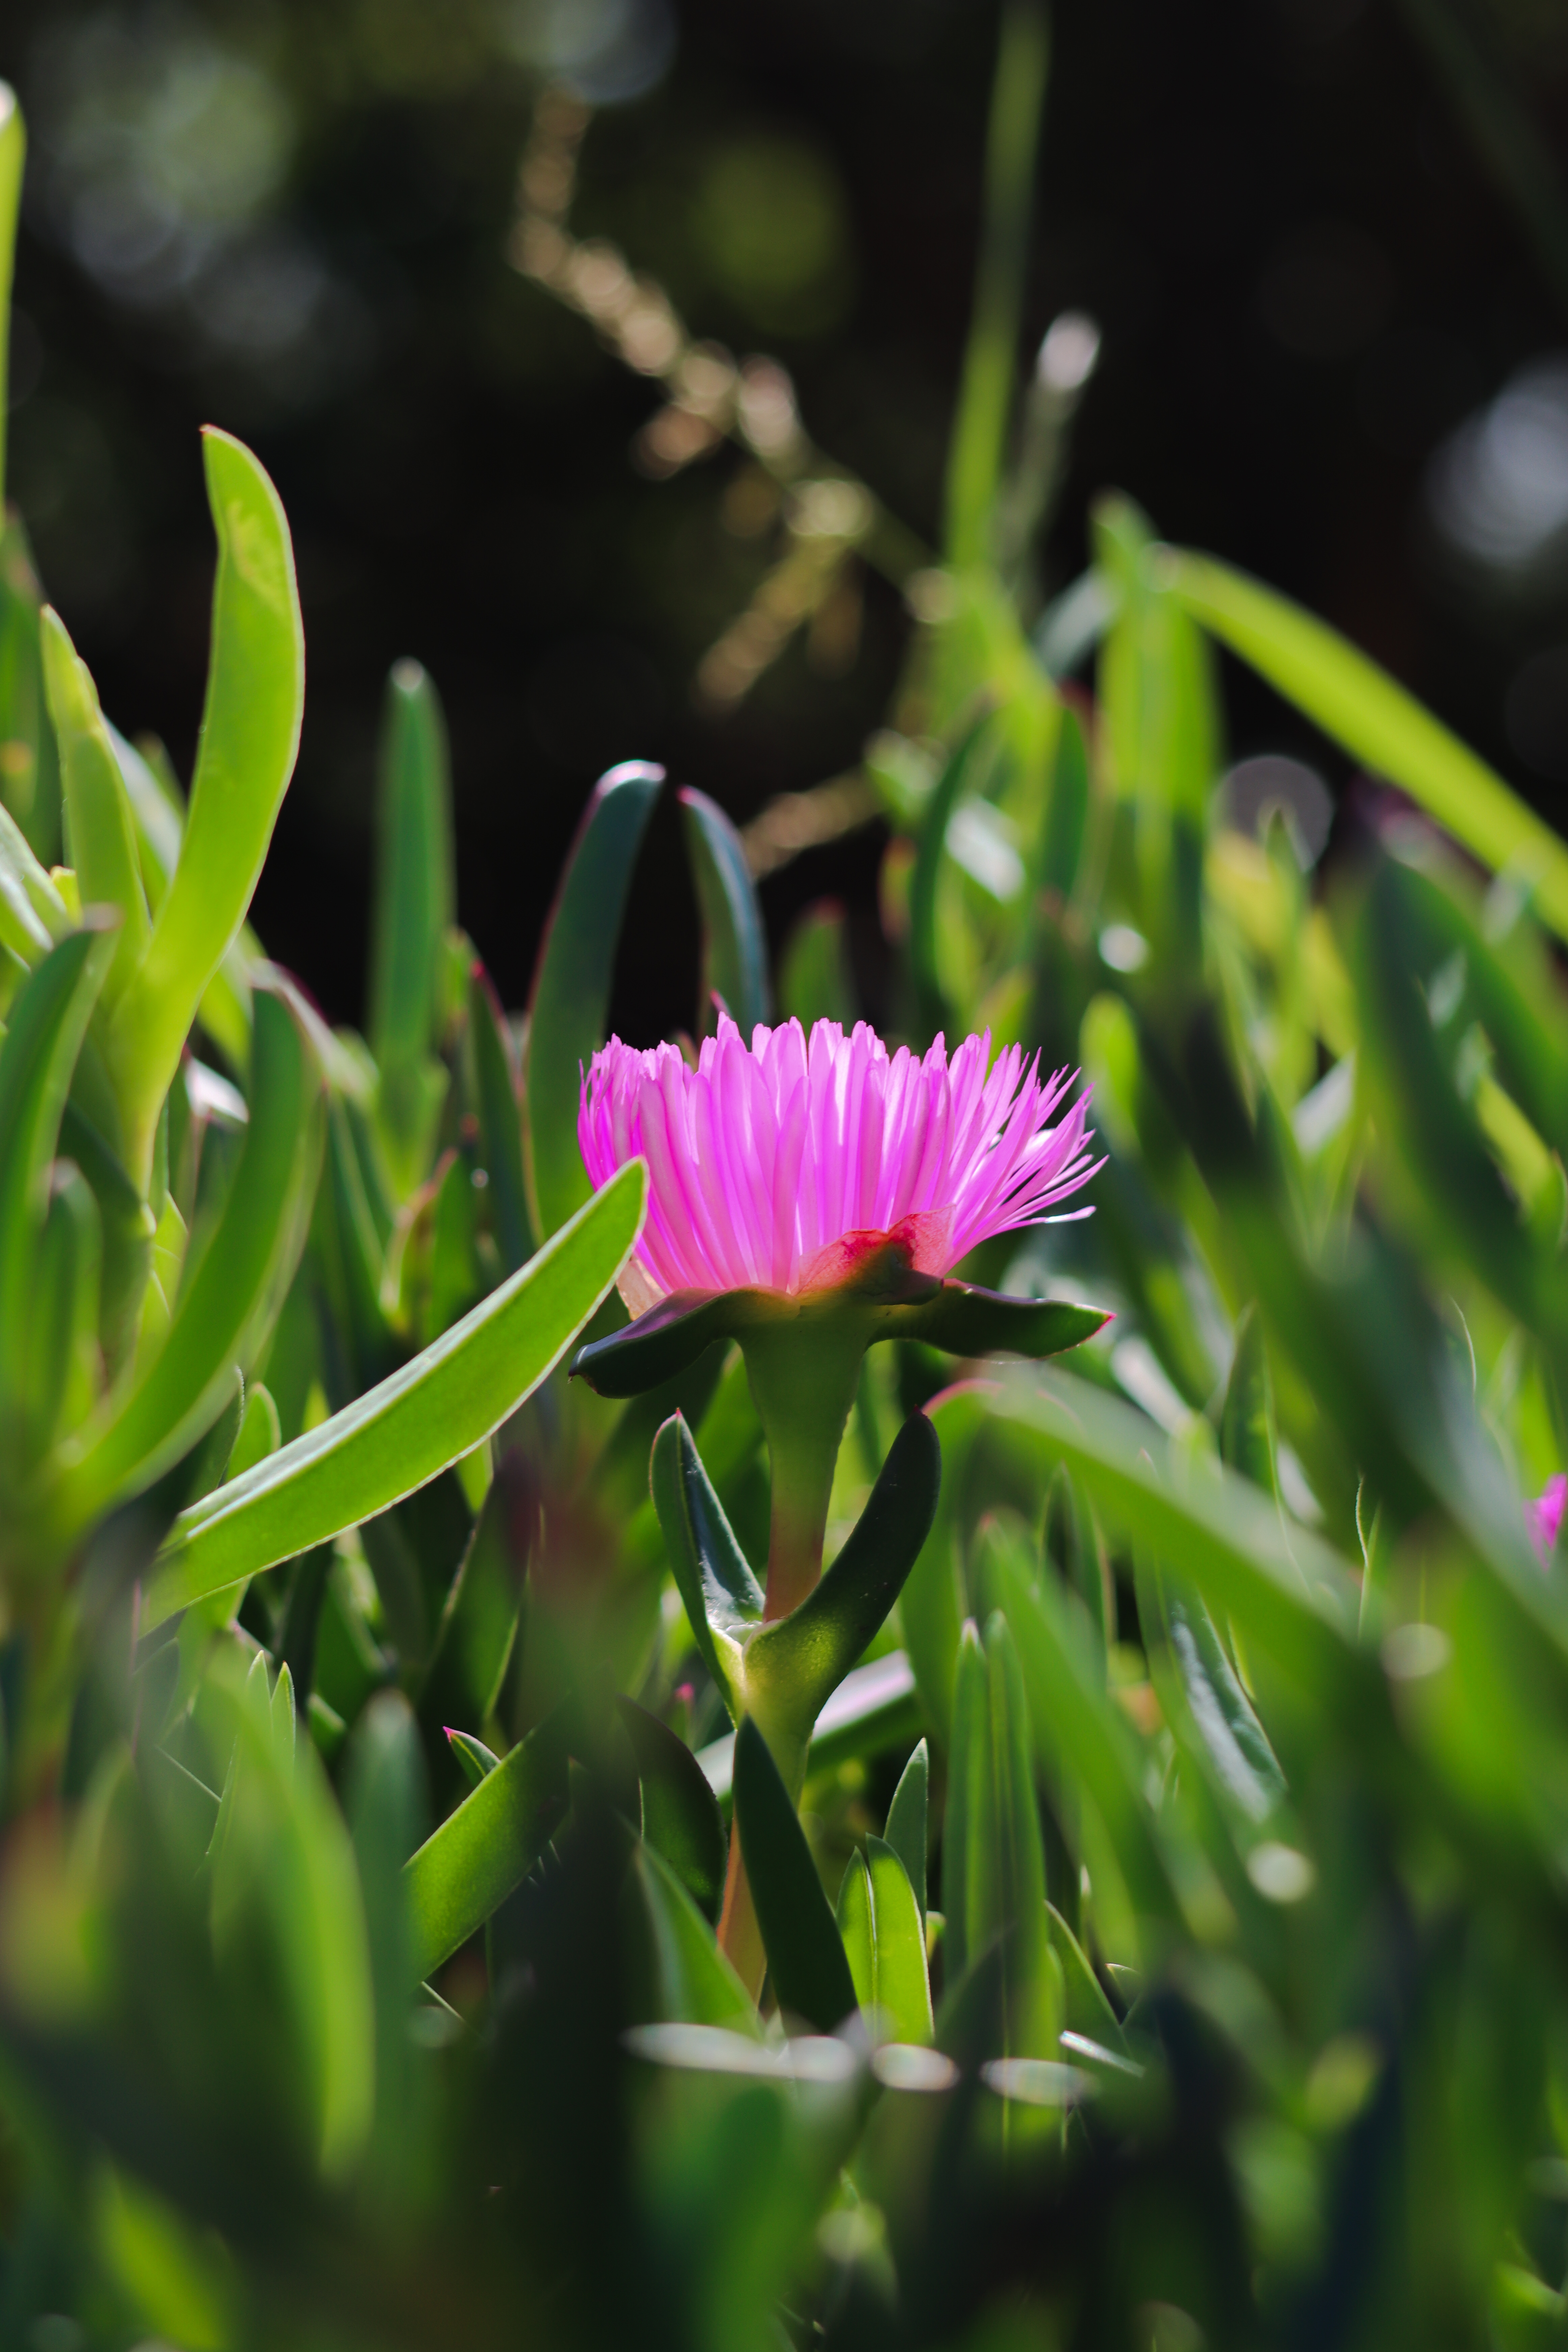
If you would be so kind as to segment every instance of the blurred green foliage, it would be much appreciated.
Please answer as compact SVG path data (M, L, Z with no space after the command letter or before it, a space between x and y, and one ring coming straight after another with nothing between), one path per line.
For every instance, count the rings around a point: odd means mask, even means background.
M560 884L527 1014L508 1017L453 916L449 777L436 688L410 664L393 673L382 757L368 1040L330 1027L245 926L291 759L300 655L287 521L257 459L226 436L207 452L217 570L206 728L187 805L158 751L118 737L6 524L0 739L21 745L0 815L0 2347L502 2345L961 2347L1547 2344L1568 2316L1568 1994L1564 1986L1568 1570L1533 1547L1525 1508L1566 1460L1568 1026L1563 847L1481 763L1342 638L1214 560L1166 547L1127 499L1101 502L1089 573L1027 627L997 563L1049 473L1001 467L991 368L967 373L952 483L951 563L923 575L921 630L868 772L889 828L881 889L901 1037L987 1027L1090 1075L1103 1149L1092 1220L985 1244L967 1273L1036 1304L902 1330L867 1357L828 1504L834 1562L801 1612L759 1631L770 1465L724 1307L689 1325L624 1402L565 1374L651 1359L612 1294L643 1206L638 1167L590 1200L574 1156L577 1066L598 1043L659 771L616 771L595 793ZM1243 831L1225 801L1216 640L1403 788L1321 868L1288 794ZM763 934L740 841L713 803L684 798L708 990L768 1002ZM742 1826L770 1987L760 2007L715 1938L729 1807ZM785 1009L853 1010L856 975L825 908L779 974ZM974 333L983 362L1018 264L1001 204ZM1080 1332L1076 1297L1115 1318L1049 1368L981 1353ZM28 829L58 772L70 864ZM777 443L786 485L858 490ZM800 1748L795 1789L768 1744L782 1721Z

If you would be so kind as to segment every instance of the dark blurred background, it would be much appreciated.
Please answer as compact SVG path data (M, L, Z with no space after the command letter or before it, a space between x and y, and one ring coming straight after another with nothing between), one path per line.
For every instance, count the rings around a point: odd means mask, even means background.
M732 448L662 482L637 471L631 445L659 397L505 257L518 162L542 82L564 77L595 103L572 219L663 279L696 334L786 362L811 435L935 547L945 446L971 299L994 11L960 0L9 0L0 22L0 70L20 89L32 133L12 362L12 480L46 579L121 728L159 733L187 776L200 709L212 559L195 427L213 418L251 441L278 479L296 536L310 657L304 747L255 913L263 939L340 1020L360 1017L375 731L388 664L414 653L437 677L452 727L462 916L510 1003L521 1003L553 876L590 783L615 759L653 756L746 819L770 797L846 771L884 715L910 624L898 592L868 576L858 636L795 646L738 708L717 718L693 699L694 667L766 568L769 542L733 529ZM1165 534L1218 550L1329 615L1425 697L1552 815L1568 785L1568 261L1561 163L1568 134L1568 7L1550 0L1071 0L1058 9L1020 368L1064 307L1089 311L1104 331L1042 564L1047 589L1082 568L1088 503L1107 484L1132 492ZM645 1040L689 1019L697 973L690 896L668 811L656 828L617 983L616 1024ZM763 886L774 936L822 891L871 907L880 836L873 827L789 864ZM1304 750L1339 787L1344 773L1232 676L1232 751Z

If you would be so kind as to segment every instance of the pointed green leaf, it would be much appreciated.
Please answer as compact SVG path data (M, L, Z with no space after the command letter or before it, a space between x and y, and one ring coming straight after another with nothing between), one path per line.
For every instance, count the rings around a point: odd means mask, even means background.
M988 1419L989 1385L969 1381L936 1396L925 1409L938 1430L942 1450L943 1476L933 1524L900 1596L900 1626L926 1713L944 1750L951 1743L953 1693L961 1626L965 1612L961 1595L962 1555L972 1454Z
M733 1800L746 1866L774 1993L782 2010L801 2016L823 2032L831 2032L856 2007L856 1990L847 1961L804 1833L768 1745L756 1723L748 1717L737 1728Z
M643 1837L664 1859L708 1921L718 1921L727 1864L727 1840L718 1802L691 1750L660 1720L623 1696L616 1703L635 1756L641 1791Z
M873 2000L897 2042L930 2045L934 2032L923 1917L902 1859L888 1843L868 1836L866 1848L874 1925L875 1971Z
M715 1026L712 998L719 996L749 1045L754 1026L771 1019L766 938L760 908L740 837L725 813L705 794L687 787L679 793L688 852L701 915L703 944L698 1034L709 1034Z
M1495 872L1510 867L1532 887L1537 911L1560 938L1568 938L1568 845L1476 755L1381 667L1330 626L1289 600L1213 557L1166 549L1160 559L1173 590L1197 619L1365 766L1405 790L1441 825Z
M651 1489L675 1579L699 1650L732 1717L738 1722L742 1707L738 1633L761 1619L764 1598L711 1486L682 1415L678 1412L661 1427L655 1440L650 1465Z
M1064 1977L1064 2020L1068 2029L1122 2054L1127 2054L1127 2040L1117 2013L1076 1936L1059 1912L1047 1905L1050 1939Z
M144 1488L188 1449L212 1418L236 1363L247 1366L275 1317L302 1248L321 1156L321 1076L298 1024L279 996L260 990L256 1000L250 1114L237 1166L217 1229L183 1285L167 1339L155 1361L69 1476L63 1507L74 1526L83 1524L116 1496Z
M303 640L291 543L279 494L253 456L232 436L211 425L203 429L208 500L218 541L207 686L196 762L179 862L158 914L145 956L115 1015L114 1038L136 1096L139 1115L127 1144L130 1173L141 1181L149 1167L156 1121L197 1006L244 921L294 764L303 703Z
M565 1718L558 1712L536 1728L480 1781L409 1860L404 1870L410 1921L410 1974L416 1981L425 1979L484 1924L532 1868L566 1811L569 1785Z
M527 1197L522 1154L522 1116L521 1078L510 1037L496 995L483 967L476 960L469 974L468 1002L482 1163L488 1177L487 1205L489 1225L504 1273L513 1273L532 1255L536 1241Z
M645 1905L653 1934L661 2015L666 2019L721 2027L755 2040L761 2032L755 2007L735 1970L716 1944L712 1930L685 1885L657 1846L644 1842L633 1852L633 1877Z
M472 1307L487 1287L478 1257L478 1214L473 1166L465 1151L453 1152L437 1192L432 1230L426 1338L434 1339Z
M829 1696L859 1658L890 1611L929 1532L937 1505L942 1469L940 1443L930 1419L917 1412L903 1423L857 1526L816 1588L789 1615L755 1632L745 1649L744 1683L749 1705L769 1722L805 1738Z
M266 1385L258 1381L247 1384L244 1391L243 1418L224 1473L228 1479L239 1476L275 1453L282 1441L278 1407Z
M363 1521L424 1485L488 1436L546 1376L607 1293L641 1225L647 1175L640 1160L619 1172L556 1239L437 1342L350 1406L176 1521L149 1588L142 1622L149 1627L196 1599Z
M471 1734L447 1727L445 1735L452 1753L458 1762L468 1789L475 1789L499 1767L500 1760L484 1743Z
M376 2070L373 2179L384 2189L414 2184L424 2178L424 2150L418 2144L416 2084L419 2059L409 2029L410 1954L405 1864L421 1841L429 1811L417 1725L402 1694L386 1690L372 1698L356 1725L341 1778L367 1924L374 1974Z
M1007 1930L1004 1961L1005 2032L1008 2055L1054 2057L1061 2021L1058 1985L1059 1970L1051 1958L1047 1922L1044 1848L1035 1787L1028 1708L1017 1652L1005 1614L994 1611L984 1631L994 1792L992 1866L982 1878L982 1891L994 1905L994 1931ZM983 1917L977 1925L973 1907L967 1923L973 1948L980 1948L993 1931L992 1922Z
M100 923L71 933L43 960L18 992L0 1050L0 1431L8 1434L30 1384L26 1360L27 1313L37 1251L48 1208L49 1176L70 1078L90 1013L114 951L115 929Z
M899 1856L911 1883L923 1927L927 1906L927 1877L929 1745L922 1738L910 1755L890 1802L885 1824L885 1842Z
M874 2003L877 1969L870 1874L865 1855L858 1847L850 1855L840 1885L836 1909L836 1924L843 1947L860 2010L868 2011Z
M406 1195L426 1172L432 1128L444 1089L444 1073L431 1062L438 1036L442 967L447 930L454 919L453 851L446 729L436 689L419 664L405 659L395 664L387 681L376 807L376 849L368 1018L369 1043L379 1070L378 1117L398 1192Z
M594 791L570 852L542 941L531 999L526 1076L531 1167L537 1231L551 1234L587 1199L590 1189L576 1137L582 1076L604 1039L616 944L638 849L663 780L662 769L630 761L609 772Z

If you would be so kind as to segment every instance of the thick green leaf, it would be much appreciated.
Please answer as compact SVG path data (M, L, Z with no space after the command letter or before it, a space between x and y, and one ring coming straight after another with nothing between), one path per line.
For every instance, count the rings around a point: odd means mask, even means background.
M427 1297L424 1326L426 1338L434 1339L472 1307L487 1286L478 1255L478 1210L472 1162L465 1150L451 1154L437 1192L432 1223Z
M660 2012L666 2019L721 2027L755 2040L761 2032L756 2009L735 1970L715 1942L713 1933L680 1877L654 1843L644 1842L633 1852L633 1876L645 1905L653 1937Z
M514 1273L532 1254L536 1240L527 1198L522 1151L522 1117L521 1078L510 1037L497 998L483 967L476 961L468 976L468 1022L479 1129L481 1161L487 1176L487 1205L489 1226L504 1273Z
M875 1999L876 1968L875 1931L869 1870L865 1855L858 1847L851 1854L841 1881L834 1916L850 1971L858 2001L862 2011L869 2011Z
M376 847L367 1035L379 1070L378 1118L397 1189L405 1196L426 1172L432 1126L444 1091L446 1073L431 1060L438 1037L443 959L447 930L454 919L453 851L446 728L435 688L419 664L405 659L395 665L388 680L382 735L376 812Z
M703 947L698 1034L710 1034L715 1026L712 998L720 997L749 1045L754 1026L770 1019L767 947L762 915L740 837L724 812L705 794L687 787L679 793L688 855L696 887L702 924Z
M635 1757L641 1793L643 1839L659 1853L707 1919L717 1922L722 1897L727 1861L727 1840L718 1802L691 1750L660 1720L623 1696L616 1706Z
M1568 939L1568 845L1428 710L1339 633L1272 590L1208 556L1165 549L1159 562L1173 592L1195 617L1357 759L1403 788L1460 843L1494 870L1510 869L1531 886L1539 913L1560 938Z
M251 1099L241 1154L218 1226L183 1286L168 1337L151 1368L68 1475L62 1509L73 1526L83 1525L113 1497L142 1490L185 1452L211 1420L237 1362L247 1367L274 1318L302 1248L321 1154L321 1075L300 1026L280 997L262 989L256 998Z
M135 1097L138 1114L127 1144L129 1172L141 1183L150 1169L156 1120L201 999L244 922L295 761L303 702L303 638L289 528L276 489L253 456L234 437L211 425L203 429L207 493L218 542L207 686L195 767L179 862L154 923L147 952L115 1015L112 1042Z
M70 848L84 906L100 905L117 909L121 919L113 961L103 985L102 999L106 1010L116 1004L146 951L151 930L132 814L91 678L58 615L47 607L41 616L41 644L49 711L58 746Z
M923 1913L900 1855L890 1845L873 1836L867 1839L866 1858L870 1890L875 1965L871 1999L898 2042L930 2045L934 2032L926 1951Z
M426 1484L489 1435L543 1379L605 1296L641 1225L647 1172L637 1161L619 1173L551 1244L421 1355L319 1428L308 1432L258 1468L177 1519L150 1586L142 1621L149 1628L180 1607L370 1517Z
M650 1466L652 1494L676 1581L698 1648L734 1721L739 1721L744 1705L739 1633L755 1624L763 1614L763 1594L727 1519L682 1416L678 1412L663 1424L655 1440Z
M809 1595L787 1616L755 1632L745 1648L743 1672L747 1704L768 1726L795 1739L805 1739L830 1694L858 1661L892 1607L931 1528L941 1483L941 1447L934 1427L923 1412L910 1415L897 1436L861 1517L833 1563Z
M923 1927L927 1906L927 1885L929 1744L923 1738L912 1751L890 1801L885 1825L885 1843L900 1856L913 1889Z
M821 2032L831 2032L856 2007L856 1992L848 1964L799 1821L763 1735L750 1717L741 1723L736 1735L734 1781L735 1814L773 1987L781 2009L803 2017Z
M582 1076L604 1038L616 944L637 853L663 780L662 769L630 761L609 772L594 791L574 841L545 930L531 997L526 1075L531 1168L536 1231L551 1234L586 1201L590 1190L576 1136Z
M354 1728L343 1771L344 1808L350 1827L369 1935L374 1990L376 2075L372 2175L377 2189L395 2199L424 2178L426 2156L417 2105L419 2057L411 2036L408 1995L411 1974L405 1864L419 1843L429 1815L417 1726L402 1694L387 1690L373 1697Z
M45 870L61 857L58 761L53 729L48 719L42 670L40 624L42 597L26 533L19 516L0 503L0 739L8 746L0 778L0 803L12 822L9 830L25 841L37 877L41 877L56 907L64 905ZM55 928L55 908L40 901L41 894L33 902L56 938L63 934L64 921Z
M18 993L0 1051L0 1440L8 1447L20 1434L15 1423L31 1383L26 1360L28 1309L37 1252L48 1208L49 1176L70 1078L87 1024L115 949L115 929L101 923L71 933L43 960Z
M942 1450L943 1474L936 1517L900 1596L900 1626L928 1717L943 1749L950 1745L955 1674L961 1627L966 1610L963 1593L963 1551L972 1455L988 1421L989 1384L967 1381L934 1397L925 1410L938 1430Z
M23 118L13 89L0 81L0 386L8 383L8 358L12 283L26 142ZM0 517L4 516L5 501L5 419L0 414Z
M895 1310L903 1319L898 1335L915 1338L963 1358L1006 1351L1037 1360L1066 1351L1092 1337L1111 1318L1107 1311L1058 1300L1038 1300L1009 1297L949 1279L942 1283L937 1295L923 1306Z
M179 860L184 824L184 801L161 745L150 740L143 750L127 741L110 722L105 722L137 830L142 875L152 913L156 918ZM247 925L242 925L204 993L199 1005L200 1022L237 1071L248 1070L252 1009L252 987L256 968L265 961L260 945Z
M532 1868L565 1812L570 1795L566 1717L559 1711L536 1728L480 1781L409 1860L405 1870L410 1931L410 1972L415 1980L424 1980L485 1924Z

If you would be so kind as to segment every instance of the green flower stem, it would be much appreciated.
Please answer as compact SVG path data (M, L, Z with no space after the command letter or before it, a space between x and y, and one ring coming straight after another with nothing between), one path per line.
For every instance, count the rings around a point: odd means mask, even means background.
M768 1444L772 1475L772 1509L763 1622L773 1622L792 1612L819 1581L828 1506L840 1444L855 1396L862 1358L872 1331L872 1316L846 1300L839 1311L756 1326L741 1336L749 1381ZM785 1767L770 1736L782 1771Z

